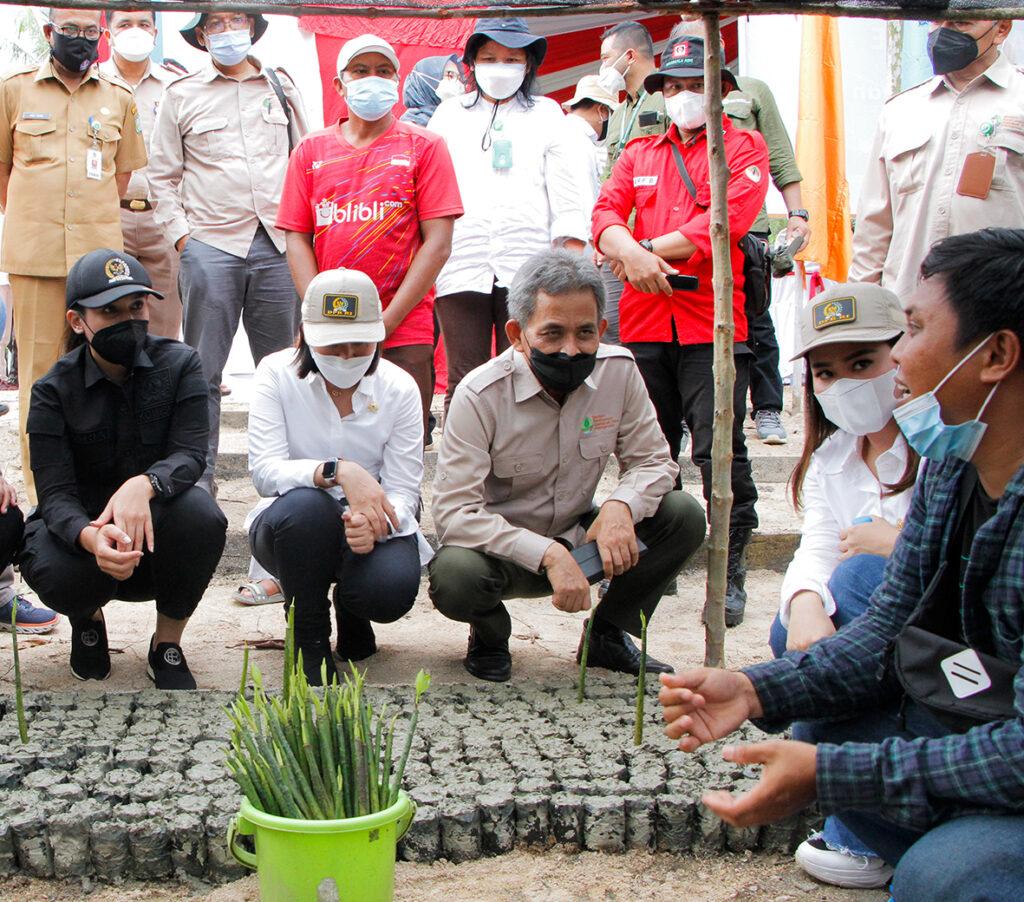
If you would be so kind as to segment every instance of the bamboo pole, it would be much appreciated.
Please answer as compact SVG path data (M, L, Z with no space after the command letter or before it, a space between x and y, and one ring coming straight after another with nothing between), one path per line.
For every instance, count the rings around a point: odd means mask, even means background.
M731 479L732 435L734 426L733 391L735 382L733 297L734 283L731 258L732 237L729 231L727 190L729 173L725 156L720 55L720 24L717 14L705 14L705 102L711 195L711 214L710 233L713 263L714 311L714 350L713 355L714 405L710 522L705 614L705 666L725 667L725 604L727 573L729 523L733 499Z

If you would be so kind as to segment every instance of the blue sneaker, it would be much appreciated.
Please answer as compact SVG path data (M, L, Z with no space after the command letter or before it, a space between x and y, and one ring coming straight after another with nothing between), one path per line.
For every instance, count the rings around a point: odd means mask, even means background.
M20 595L15 595L11 601L0 605L0 629L11 631L11 622L12 606L17 605L16 622L16 632L20 634L40 634L49 632L59 623L59 615L50 609L40 606L33 606L27 599Z

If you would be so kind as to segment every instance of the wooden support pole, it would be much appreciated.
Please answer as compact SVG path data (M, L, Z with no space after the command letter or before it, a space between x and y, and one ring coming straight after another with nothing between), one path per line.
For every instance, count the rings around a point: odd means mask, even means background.
M720 26L718 14L705 14L705 107L707 118L706 130L710 173L711 207L710 237L712 246L714 302L714 347L713 356L714 412L709 543L705 614L705 666L725 667L725 602L727 583L729 524L733 498L731 478L733 421L733 391L735 382L733 297L734 285L730 247L739 236L730 236L727 195L729 174L725 155L720 55Z

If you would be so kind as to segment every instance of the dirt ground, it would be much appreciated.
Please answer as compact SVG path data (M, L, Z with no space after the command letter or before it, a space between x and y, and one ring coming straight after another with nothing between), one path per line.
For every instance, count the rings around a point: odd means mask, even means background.
M713 858L637 853L613 855L586 852L577 854L519 852L457 865L441 862L431 865L398 863L395 898L401 902L478 902L556 902L638 900L645 902L872 902L885 902L889 895L881 891L839 890L813 881L788 860L767 856L729 855ZM91 902L257 902L259 895L255 876L214 889L179 884L126 884L116 887L85 888L77 881L68 883L12 878L0 887L2 902L69 902L86 898Z

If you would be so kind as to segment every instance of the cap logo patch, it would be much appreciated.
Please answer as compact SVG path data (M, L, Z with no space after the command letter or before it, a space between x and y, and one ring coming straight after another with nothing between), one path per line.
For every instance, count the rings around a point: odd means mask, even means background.
M690 56L690 41L683 41L674 45L672 49L672 59L680 59Z
M854 322L857 318L855 297L844 297L821 302L813 306L813 327L818 331L838 324Z
M358 316L359 304L359 296L352 294L325 294L323 298L323 306L322 310L324 317L332 319L354 319Z
M115 257L108 260L105 265L104 270L108 279L108 283L130 280L131 276L130 270L126 261L120 258Z

